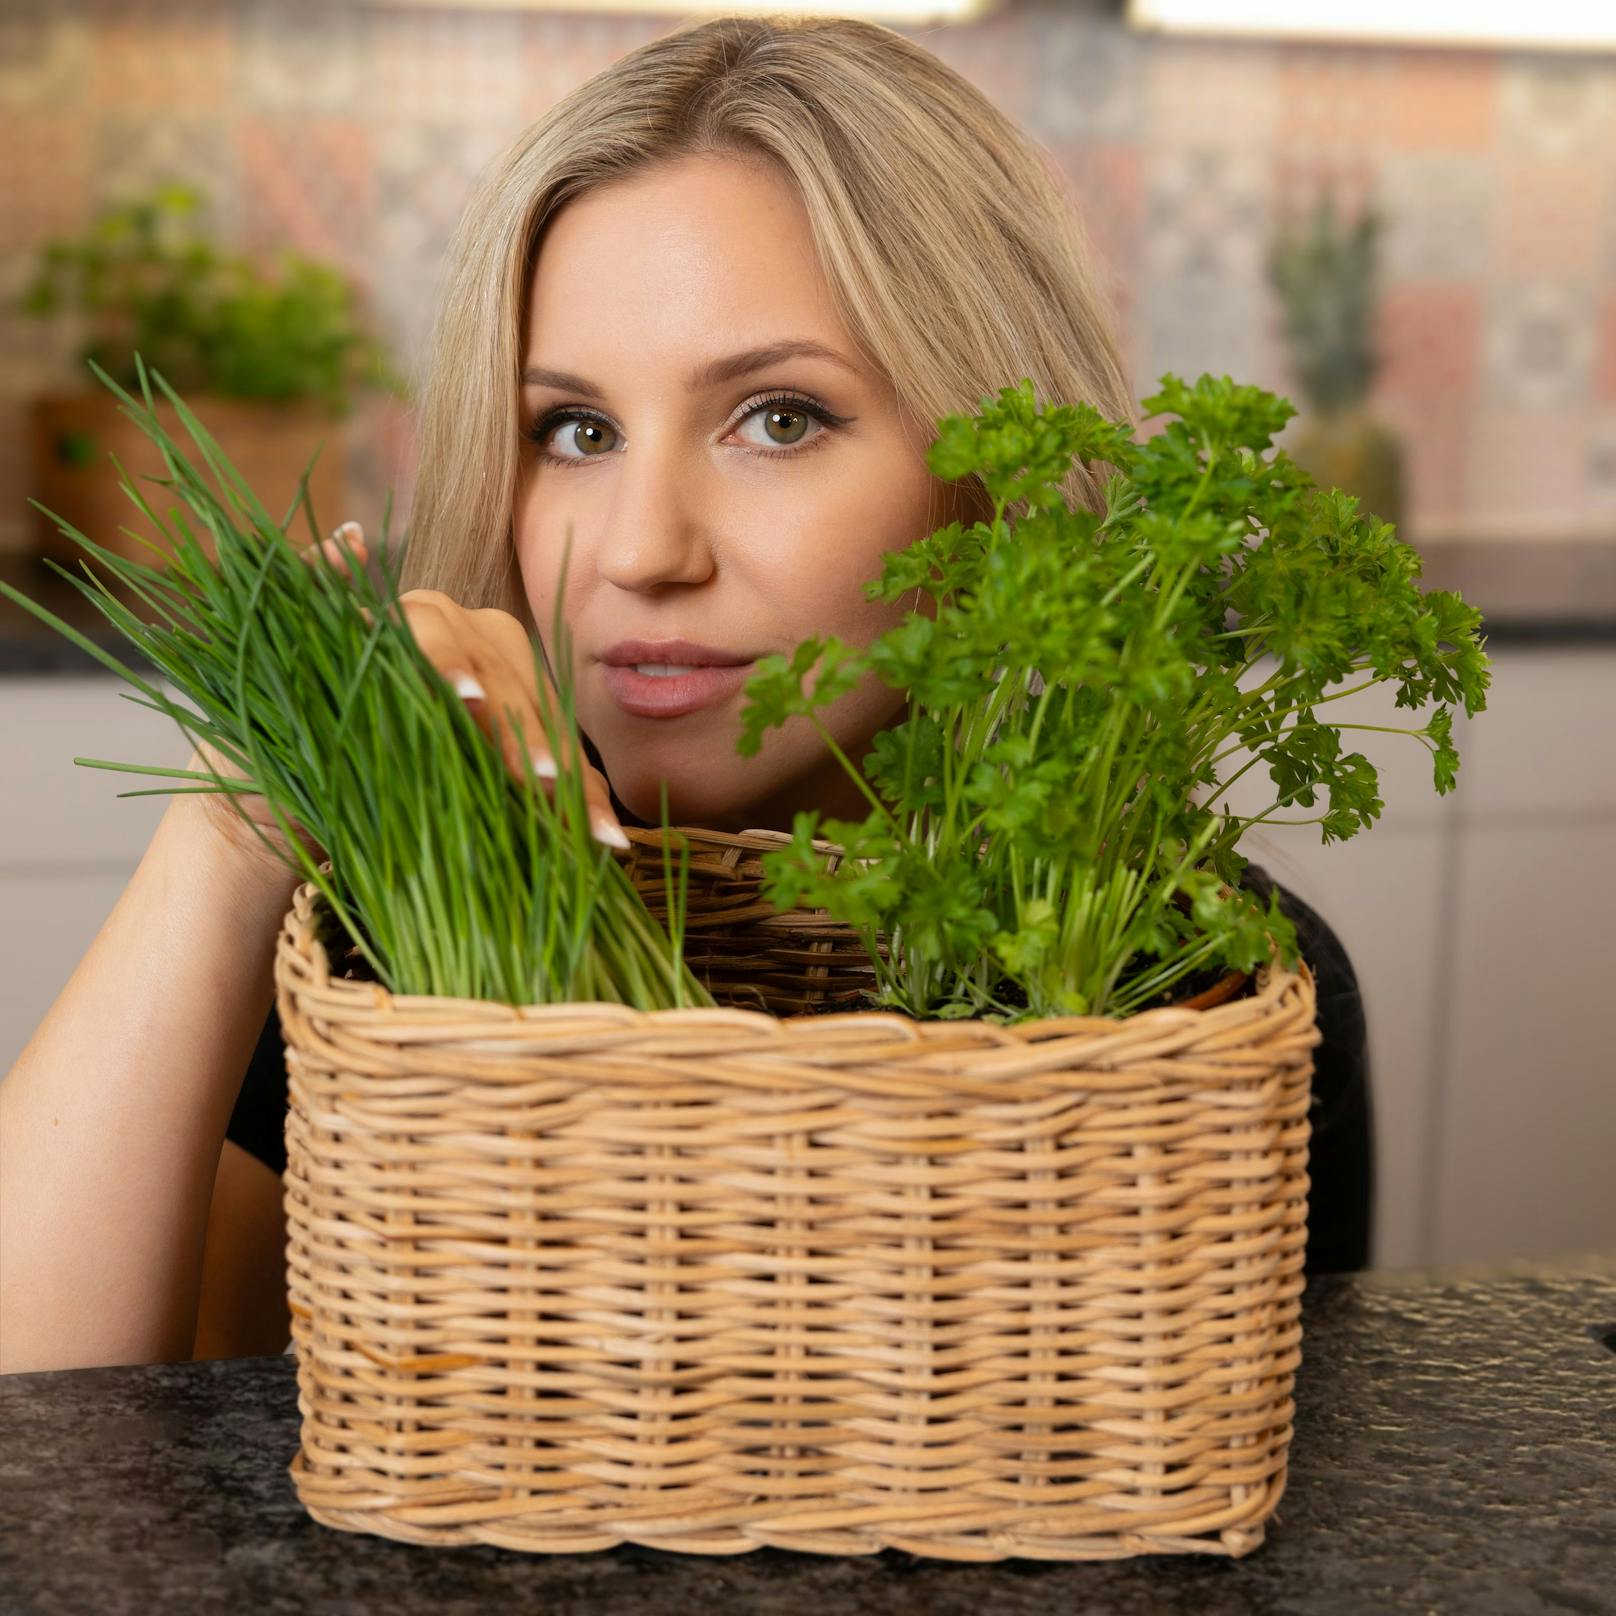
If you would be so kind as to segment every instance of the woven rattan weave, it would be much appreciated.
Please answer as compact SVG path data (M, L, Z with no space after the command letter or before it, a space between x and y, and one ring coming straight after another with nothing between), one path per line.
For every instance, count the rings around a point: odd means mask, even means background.
M601 1003L530 1006L398 994L333 969L330 923L312 883L300 888L277 941L276 998L288 1049L288 1272L303 1435L290 1471L305 1509L324 1525L427 1544L487 1543L536 1552L590 1552L628 1541L702 1555L770 1546L837 1555L889 1548L956 1560L1110 1558L1149 1552L1250 1553L1284 1490L1299 1340L1315 998L1312 972L1269 964L1183 1006L1007 1025L838 1009L873 978L855 935L818 914L779 915L759 899L760 853L785 835L684 830L692 849L686 954L726 1007L649 1013ZM660 833L631 831L630 869L654 909L662 884Z

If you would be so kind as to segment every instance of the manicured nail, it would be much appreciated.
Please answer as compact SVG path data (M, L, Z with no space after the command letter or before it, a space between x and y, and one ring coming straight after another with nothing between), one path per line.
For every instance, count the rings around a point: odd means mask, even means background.
M478 681L469 673L462 673L454 676L454 688L457 694L466 699L485 699L486 692Z
M608 819L597 818L592 821L592 827L596 838L609 845L622 849L628 849L631 844L620 826Z
M540 778L549 779L555 779L558 775L557 765L552 758L542 753L535 751L531 755L534 771Z
M361 524L355 521L348 521L339 525L333 534L333 538L347 537L354 543L362 542L363 536L363 529Z

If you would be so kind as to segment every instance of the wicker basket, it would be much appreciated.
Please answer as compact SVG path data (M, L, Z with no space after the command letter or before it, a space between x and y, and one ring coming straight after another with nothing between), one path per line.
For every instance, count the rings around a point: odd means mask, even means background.
M288 1047L288 1267L302 1428L291 1472L305 1509L326 1526L426 1544L486 1543L533 1552L588 1552L630 1542L702 1555L770 1546L842 1556L894 1547L945 1560L1096 1559L1172 1551L1241 1556L1257 1547L1284 1488L1299 1354L1315 984L1305 962L1226 978L1211 996L1118 1019L1071 1017L1012 1026L841 1010L874 975L856 936L817 913L778 914L760 899L761 853L785 834L686 831L692 850L685 954L726 1008L648 1013L600 1003L532 1006L400 994L331 968L335 931L312 883L299 888L277 943L276 999ZM630 871L654 909L662 896L661 834L631 830Z

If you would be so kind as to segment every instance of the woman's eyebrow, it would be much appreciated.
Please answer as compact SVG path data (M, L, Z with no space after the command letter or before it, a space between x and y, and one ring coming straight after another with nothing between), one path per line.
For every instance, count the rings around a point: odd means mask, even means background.
M707 389L792 358L820 358L836 363L857 375L857 366L835 350L812 339L786 339L771 344L742 351L710 361L696 368L687 379L687 388L692 391ZM588 380L570 372L531 366L522 371L522 384L544 385L598 399L604 397L604 390Z

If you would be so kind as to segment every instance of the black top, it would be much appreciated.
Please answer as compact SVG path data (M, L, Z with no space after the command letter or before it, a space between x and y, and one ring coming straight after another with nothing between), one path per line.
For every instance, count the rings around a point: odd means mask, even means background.
M1373 1186L1372 1126L1365 1013L1353 966L1338 938L1318 913L1252 862L1242 874L1242 885L1266 900L1270 883L1279 891L1281 908L1295 925L1300 951L1316 976L1317 1022L1323 1039L1314 1049L1311 1119L1309 1224L1304 1271L1311 1273L1347 1272L1365 1268L1369 1263ZM225 1136L282 1174L286 1165L284 1126L287 1090L283 1039L277 1010L273 1006L252 1057ZM618 806L625 823L639 823Z

